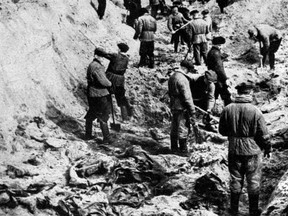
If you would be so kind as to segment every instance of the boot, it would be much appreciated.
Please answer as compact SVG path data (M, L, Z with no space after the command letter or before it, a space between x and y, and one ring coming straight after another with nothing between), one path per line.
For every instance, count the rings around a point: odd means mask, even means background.
M92 129L93 121L87 120L86 118L85 127L85 139L87 140L92 139Z
M123 121L128 121L129 120L128 115L127 107L125 106L120 106L121 112L121 116Z
M180 152L186 154L184 153L188 153L187 143L187 139L179 139L179 142Z
M239 209L239 205L240 193L235 193L231 192L230 203L230 210L231 216L237 216L238 214Z
M103 143L110 143L108 144L112 143L112 140L110 135L109 128L107 122L100 121L102 122L100 122L100 126L103 136Z
M154 68L154 57L151 56L149 59L149 68Z
M174 52L177 53L178 53L178 46L179 42L176 43L175 41L174 46Z
M248 194L249 200L249 212L250 216L259 216L261 215L261 211L258 206L259 198L259 193L255 193L257 194Z
M128 103L126 107L128 116L131 117L133 116L133 107Z
M138 67L141 67L146 66L146 60L145 56L140 56L140 61Z
M171 151L174 153L177 153L179 151L178 146L178 138L176 137L170 136L171 147Z

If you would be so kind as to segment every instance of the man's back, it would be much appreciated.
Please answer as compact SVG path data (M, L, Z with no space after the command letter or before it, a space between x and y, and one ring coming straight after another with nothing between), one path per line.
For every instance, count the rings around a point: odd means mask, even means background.
M153 41L154 39L154 32L156 32L157 28L156 20L152 16L148 14L144 14L143 16L139 17L137 24L137 29L136 29L140 35L140 40L145 41Z
M197 18L188 25L188 30L190 33L192 37L192 40L194 44L205 42L207 42L206 35L209 31L208 32L208 27L207 23L203 19Z

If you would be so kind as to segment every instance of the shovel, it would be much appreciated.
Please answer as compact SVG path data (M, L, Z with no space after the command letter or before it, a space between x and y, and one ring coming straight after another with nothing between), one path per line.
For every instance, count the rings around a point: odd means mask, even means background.
M114 110L112 98L111 96L111 101L110 99L111 105L112 115L113 123L110 124L111 129L116 131L119 132L121 128L121 125L116 123L115 122L114 114Z

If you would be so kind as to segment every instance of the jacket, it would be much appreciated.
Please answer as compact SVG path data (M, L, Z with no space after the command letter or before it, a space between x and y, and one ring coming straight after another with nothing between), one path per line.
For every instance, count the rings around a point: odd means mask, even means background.
M193 44L199 44L205 42L207 42L206 36L209 32L208 26L207 23L202 19L198 18L194 20L187 26L187 32L190 36L190 40L191 40Z
M210 16L209 15L205 15L204 17L203 15L203 20L207 23L208 27L209 33L212 32L212 20Z
M121 52L117 53L108 53L103 50L99 49L98 52L101 53L102 56L107 59L110 60L106 73L107 78L111 81L114 86L120 86L124 87L125 80L124 75L128 66L129 58L126 54Z
M190 86L194 102L195 101L203 101L203 99L206 103L207 107L203 107L206 111L210 111L213 109L215 102L215 84L212 82L205 83L204 78L205 80L204 75L198 75L197 77L193 78L190 82Z
M188 78L183 74L180 72L176 72L169 78L168 83L168 91L170 98L170 108L172 111L183 110L187 110L190 115L195 113L195 109L191 92L190 85Z
M216 72L218 79L219 82L223 83L227 80L227 76L225 72L223 62L221 56L221 52L219 48L215 46L212 46L212 47L208 53L207 56L207 66L208 70L212 70Z
M188 22L187 21L183 16L182 14L178 12L176 15L171 14L168 18L168 20L167 25L169 30L171 31L175 30L174 31L180 28L184 23L184 22Z
M223 112L221 113L219 125L219 132L224 136L228 136L229 144L229 154L240 155L256 155L261 152L261 148L266 149L271 149L268 141L269 137L267 129L263 115L258 108L251 104L252 97L245 95L239 95L234 102L224 107Z
M262 24L255 26L255 27L257 31L257 35L256 38L260 41L258 42L262 42L263 46L263 50L262 51L264 55L268 53L270 45L270 44L272 41L276 41L281 39L281 36L279 32L274 28L266 24Z
M109 95L108 87L111 87L112 84L111 83L107 78L105 74L105 68L97 58L95 58L89 65L87 71L87 77L88 87L87 91L88 97L102 97L104 96Z
M157 28L156 20L150 15L147 13L145 13L145 14L139 17L137 22L136 25L136 31L134 37L134 38L138 38L139 36L140 41L154 41L154 33L156 32Z

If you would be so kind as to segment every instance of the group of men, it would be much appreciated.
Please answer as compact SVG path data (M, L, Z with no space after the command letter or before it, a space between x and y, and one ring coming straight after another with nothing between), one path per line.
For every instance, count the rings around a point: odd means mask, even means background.
M190 41L193 46L195 60L194 64L185 60L179 66L172 68L168 82L168 86L172 116L172 123L170 137L171 151L175 153L188 154L187 138L192 128L196 137L199 130L195 115L197 107L205 112L205 129L216 132L210 122L215 100L220 95L224 103L224 108L219 120L219 133L228 137L229 142L228 153L228 165L231 176L231 183L230 187L231 193L230 211L232 215L237 215L239 210L239 201L243 186L245 176L247 181L250 216L259 216L261 212L258 207L260 187L262 151L264 149L264 156L269 158L271 150L268 132L262 112L251 104L254 85L247 82L241 83L235 87L238 94L233 102L226 82L227 78L224 68L221 50L221 45L225 43L225 38L220 36L212 39L212 47L207 53L207 35L212 32L211 21L204 20L199 15L199 11L192 11L193 21L186 20L183 15L179 14L178 8L174 7L168 19L168 26L174 37L174 49L176 53L182 36L178 33L185 22L189 24L185 30L191 34ZM124 75L129 59L126 53L129 48L127 44L119 43L119 53L108 53L100 48L96 48L94 54L95 58L89 66L87 72L89 109L86 116L86 139L92 139L92 123L97 117L103 134L103 142L110 143L111 139L107 123L112 103L111 94L115 94L118 105L121 109L122 119L126 120L133 115L131 106L125 96ZM139 66L147 66L154 69L154 34L157 29L156 19L151 16L146 8L141 8L135 29L134 39L140 39L140 61ZM248 30L249 38L260 42L260 52L263 56L262 60L263 66L268 55L271 70L275 68L275 53L279 48L282 38L276 29L267 25L258 25ZM197 74L194 65L201 65L201 56L207 68L204 74ZM109 66L106 72L100 57L110 60ZM207 15L210 11L204 10L202 14Z

